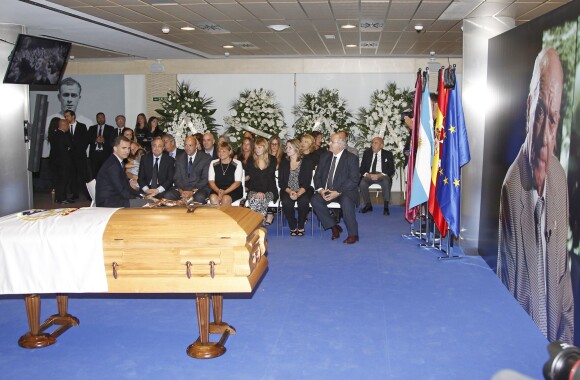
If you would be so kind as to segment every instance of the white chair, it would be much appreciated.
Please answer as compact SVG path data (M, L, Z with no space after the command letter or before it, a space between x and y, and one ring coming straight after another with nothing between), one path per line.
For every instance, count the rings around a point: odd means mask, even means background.
M369 191L375 191L376 193L376 198L378 198L380 192L381 193L382 193L382 189L380 185L381 184L371 184L369 187Z
M245 201L247 197L247 193L245 183L245 172L243 169L242 174L242 179L241 184L243 192L243 194L242 198L235 201L230 205L234 206L240 206L242 200L244 200Z
M96 191L96 179L94 179L89 182L86 183L86 185L87 189L92 201L90 207L96 207L96 195L95 197Z

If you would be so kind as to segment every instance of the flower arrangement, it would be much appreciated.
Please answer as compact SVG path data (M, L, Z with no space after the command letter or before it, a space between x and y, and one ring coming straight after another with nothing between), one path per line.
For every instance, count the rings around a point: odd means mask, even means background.
M300 96L299 103L294 109L294 113L298 118L294 125L295 131L295 135L298 136L315 131L320 131L323 135L323 141L329 141L330 135L339 130L344 130L350 137L356 124L352 119L352 114L346 108L346 100L340 97L337 89L330 90L325 88L321 88L315 93L305 93Z
M370 148L373 137L381 137L384 141L384 149L392 152L394 157L396 167L400 167L404 165L404 148L409 132L402 118L403 111L413 106L413 96L409 90L400 90L395 83L388 83L385 90L377 90L372 94L369 108L360 107L358 114L358 121L360 133L360 138L357 143L357 146L362 149Z
M215 119L211 116L216 112L216 108L210 108L214 102L213 98L208 98L199 95L199 91L193 91L187 83L184 82L178 83L176 92L172 90L167 93L167 97L162 102L162 108L155 111L160 115L159 122L160 128L165 132L174 136L178 148L183 148L185 139L187 136L199 133L211 132L215 134Z
M229 126L227 133L233 146L237 147L242 142L244 131L249 131L256 135L269 139L273 134L283 139L288 132L281 107L275 100L274 93L261 89L245 90L239 95L238 99L231 103L229 116L224 117L224 123Z

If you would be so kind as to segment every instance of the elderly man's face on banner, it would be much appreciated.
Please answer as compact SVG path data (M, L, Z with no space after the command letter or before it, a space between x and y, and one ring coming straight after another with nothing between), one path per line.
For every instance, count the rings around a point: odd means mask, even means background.
M79 86L74 84L70 85L65 84L60 87L59 91L58 98L61 104L61 111L64 115L65 110L71 110L76 112L77 107L79 101L81 97L80 90Z

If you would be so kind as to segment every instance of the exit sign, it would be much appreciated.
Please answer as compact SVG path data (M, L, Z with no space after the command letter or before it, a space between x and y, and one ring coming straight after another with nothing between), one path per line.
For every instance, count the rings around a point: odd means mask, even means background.
M166 99L166 97L153 97L153 101L158 102L162 101Z

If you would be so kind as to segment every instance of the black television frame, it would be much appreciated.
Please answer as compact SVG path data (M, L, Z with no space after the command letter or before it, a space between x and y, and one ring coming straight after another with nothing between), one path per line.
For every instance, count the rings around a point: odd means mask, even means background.
M3 83L12 84L24 84L40 86L57 86L60 82L64 74L68 60L70 51L72 44L69 42L34 36L23 34L19 34L13 50L9 58L10 61L4 77ZM38 60L31 62L27 62L26 70L22 73L18 73L24 65L20 65L23 56L28 53L34 54L38 52L38 49L48 49L52 50L57 59L47 59L44 67L38 67ZM51 65L55 66L54 74L51 76L49 70L45 70ZM47 74L39 79L37 74L43 69Z

